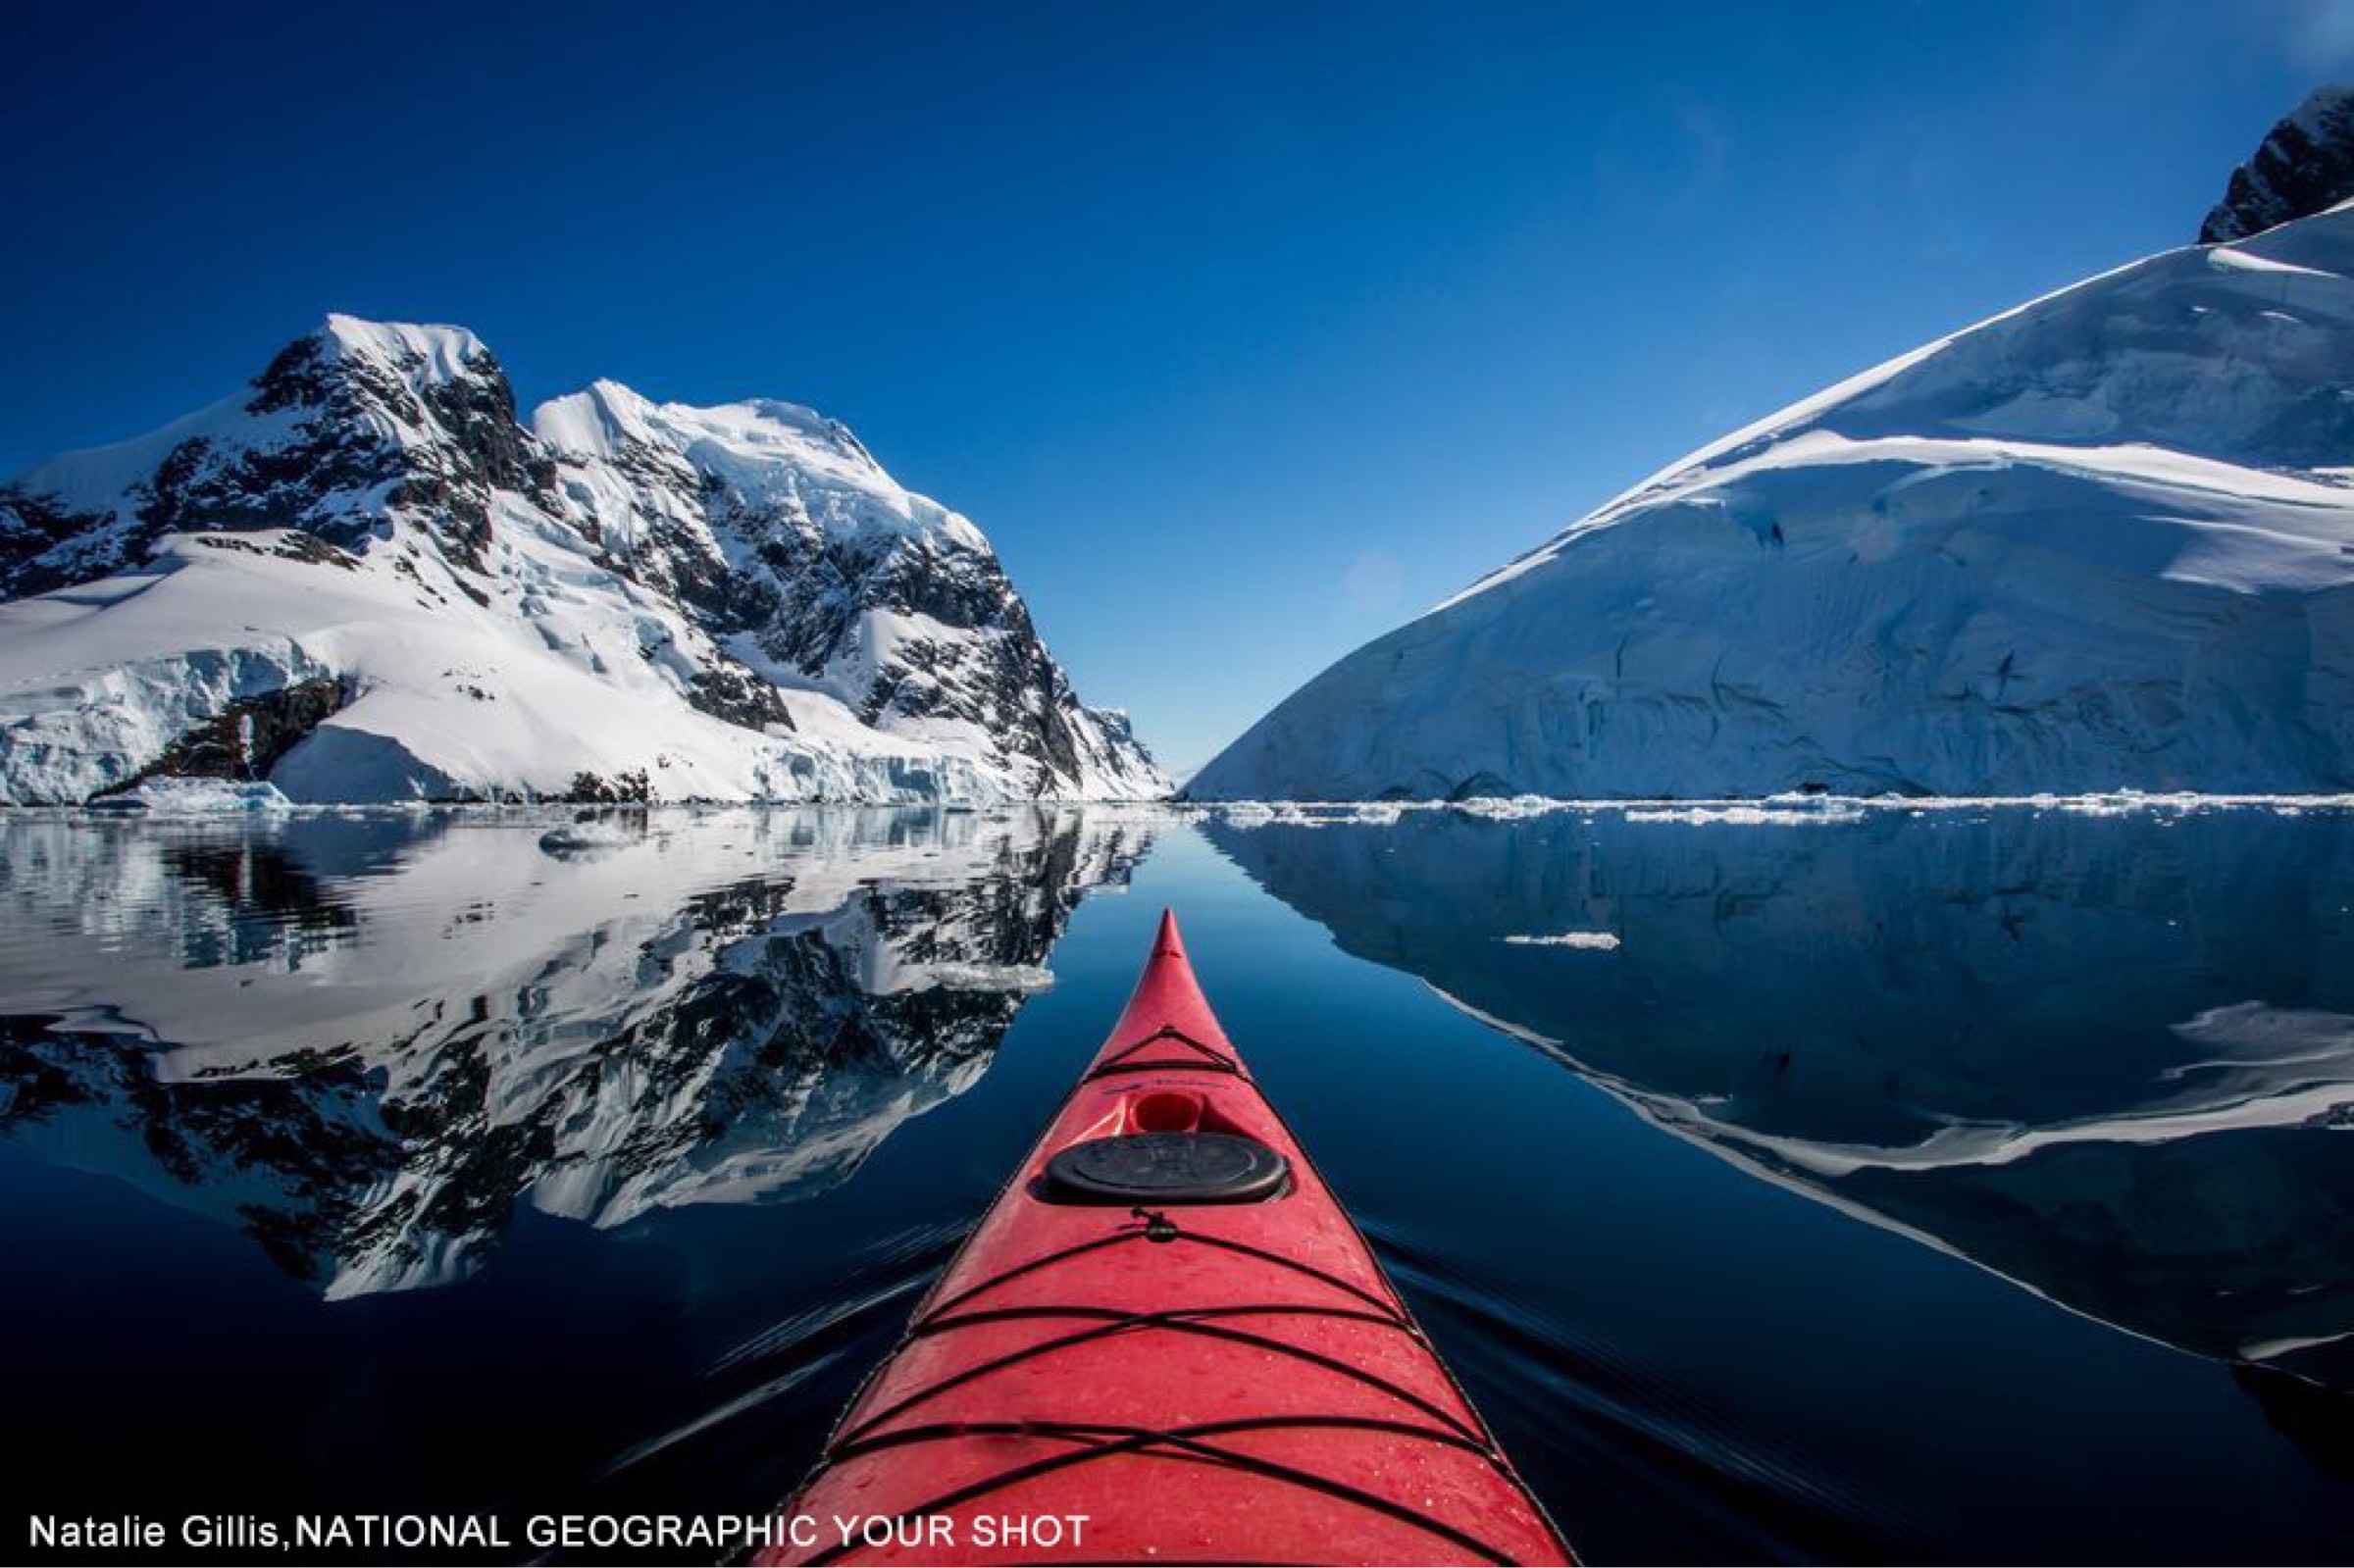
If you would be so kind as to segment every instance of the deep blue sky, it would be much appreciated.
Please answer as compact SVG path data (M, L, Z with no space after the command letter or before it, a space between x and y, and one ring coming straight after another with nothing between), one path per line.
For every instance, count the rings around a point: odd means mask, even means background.
M2076 277L2189 239L2234 165L2310 85L2354 67L2354 10L2343 4L1516 5L1497 3L629 6L166 7L16 5L1 65L0 469L146 430L230 390L328 310L473 326L503 358L526 405L603 374L667 399L788 396L847 420L899 479L967 512L991 534L1087 698L1126 706L1168 762L1196 765L1305 678L1681 452L1836 378Z

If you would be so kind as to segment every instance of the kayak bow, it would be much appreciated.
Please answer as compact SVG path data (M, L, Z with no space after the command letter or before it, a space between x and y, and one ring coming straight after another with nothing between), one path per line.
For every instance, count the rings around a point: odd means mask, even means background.
M901 1343L869 1379L834 1431L821 1461L789 1506L813 1543L772 1551L770 1562L1565 1563L1568 1552L1219 1026L1194 977L1172 914L1164 913L1152 953L1120 1021L1043 1137L919 1307Z

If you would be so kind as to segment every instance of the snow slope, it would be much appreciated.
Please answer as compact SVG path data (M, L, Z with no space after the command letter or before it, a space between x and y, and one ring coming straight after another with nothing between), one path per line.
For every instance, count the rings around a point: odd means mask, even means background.
M1818 784L1842 792L2002 793L2113 789L2342 790L2354 777L2354 212L2333 210L2234 244L2171 251L2099 277L1903 356L1726 437L1645 481L1419 619L1342 659L1252 728L1188 784L1194 798L1758 795Z
M610 381L551 404L525 430L499 365L468 331L334 319L288 348L244 391L146 438L49 460L0 493L0 802L77 802L157 772L267 778L298 801L642 793L658 798L899 801L1157 795L1167 787L1120 716L1081 705L977 528L895 483L842 426L782 402L659 410Z

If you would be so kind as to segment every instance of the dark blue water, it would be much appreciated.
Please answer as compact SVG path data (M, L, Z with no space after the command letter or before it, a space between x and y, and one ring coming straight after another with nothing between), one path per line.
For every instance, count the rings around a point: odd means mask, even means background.
M2074 814L2013 808L1764 826L1562 813L1510 824L1438 813L1317 826L1146 814L714 814L571 832L482 817L302 817L262 824L0 823L0 1243L18 1462L8 1511L103 1514L759 1509L786 1494L836 1412L1102 1037L1166 904L1177 906L1214 1004L1572 1542L1592 1560L2325 1560L2354 1547L2354 822L2324 812Z

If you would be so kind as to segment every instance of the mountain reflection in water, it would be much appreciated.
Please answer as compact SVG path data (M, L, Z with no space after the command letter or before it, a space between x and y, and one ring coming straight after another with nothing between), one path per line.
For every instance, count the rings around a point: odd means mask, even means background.
M1647 1119L1762 1176L1972 1261L2076 1311L2170 1344L2240 1365L2260 1391L2269 1372L2354 1391L2354 825L2338 813L2136 812L2107 818L2014 807L1755 825L1605 810L1500 823L1443 811L1409 813L1391 825L1211 822L1209 837L1276 897L1330 930L1344 951L1420 978L1449 1001L1617 1094Z
M1064 813L746 812L610 817L529 832L483 818L388 815L93 826L49 817L1 824L0 1135L56 1163L102 1171L240 1226L281 1267L336 1298L436 1286L469 1274L522 1206L607 1229L666 1206L782 1201L841 1183L898 1126L974 1084L1028 995L1048 982L1043 963L1082 892L1124 878L1149 841L1148 826Z
M1458 811L1057 810L317 814L209 821L0 817L0 1247L28 1282L4 1296L28 1505L77 1512L724 1512L774 1505L1116 1016L1162 902L1178 904L1213 1003L1519 1466L1591 1560L2296 1560L2343 1556L2354 1492L2354 815L2157 809L2107 817L2014 806L1931 811L1563 811L1505 822Z

